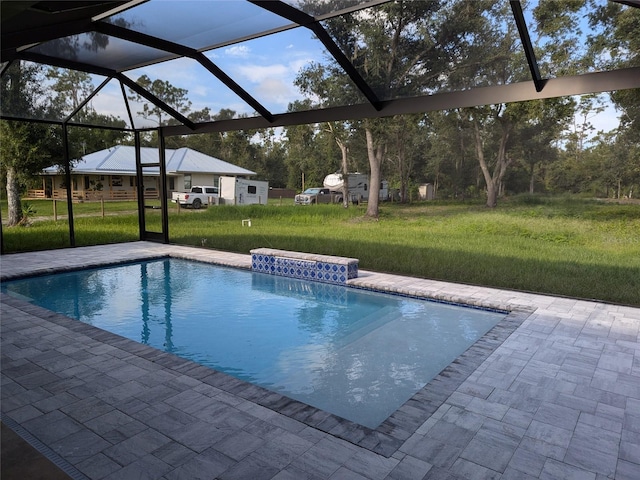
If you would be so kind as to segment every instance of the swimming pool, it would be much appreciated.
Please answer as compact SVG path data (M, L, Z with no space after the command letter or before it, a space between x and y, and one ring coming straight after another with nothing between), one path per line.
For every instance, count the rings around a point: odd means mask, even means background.
M195 361L369 427L374 428L503 318L506 314L440 304L409 298L280 277L176 259L167 259L93 270L84 270L3 283L2 290L95 326Z

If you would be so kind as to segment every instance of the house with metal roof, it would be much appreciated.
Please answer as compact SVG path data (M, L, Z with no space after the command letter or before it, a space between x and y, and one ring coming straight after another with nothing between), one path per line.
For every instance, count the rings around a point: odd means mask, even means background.
M132 200L137 199L135 146L116 145L107 149L85 155L72 164L71 177L73 196L74 200ZM167 185L168 198L175 191L187 191L194 185L217 185L219 176L227 176L247 178L257 174L254 172L189 148L165 149ZM143 147L140 150L145 198L158 198L160 187L159 151L155 148ZM43 185L41 190L30 190L28 194L29 198L57 198L66 199L66 183L64 173L55 165L44 170L42 175Z

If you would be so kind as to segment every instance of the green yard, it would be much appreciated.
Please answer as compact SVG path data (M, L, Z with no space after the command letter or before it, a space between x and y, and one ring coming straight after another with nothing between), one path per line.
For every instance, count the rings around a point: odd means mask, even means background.
M450 281L640 305L640 204L619 204L565 197L553 198L524 196L502 201L496 209L487 209L479 202L428 202L409 205L383 204L378 221L365 219L363 207L344 209L337 205L295 206L288 202L273 201L267 206L218 206L199 211L183 210L178 213L174 205L170 204L170 240L174 243L245 253L253 248L268 247L360 258L360 268ZM100 204L74 204L76 244L81 245L134 241L138 239L138 225L135 202L106 203L103 218ZM52 201L32 201L33 221L29 227L3 228L5 252L11 252L64 247L69 245L65 204L58 204L58 222L52 221ZM158 210L146 210L147 225L160 225ZM242 226L242 220L251 218L252 227ZM6 201L2 206L2 216L6 219Z

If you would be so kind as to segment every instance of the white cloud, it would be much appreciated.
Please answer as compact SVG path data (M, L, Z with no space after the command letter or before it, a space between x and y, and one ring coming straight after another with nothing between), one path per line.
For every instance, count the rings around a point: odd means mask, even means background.
M268 78L259 84L256 90L258 98L266 98L272 103L277 104L284 108L286 108L289 103L296 99L300 98L300 95L288 84L278 79Z
M209 89L207 86L203 85L194 85L189 90L190 97L191 95L203 97L207 97L209 94Z
M293 81L301 65L306 64L303 60L290 65L276 64L262 66L253 64L252 65L246 64L236 68L237 74L252 84L252 88L246 87L258 100L273 110L276 105L278 110L283 112L290 103L301 98L301 96L293 84Z
M286 77L290 74L290 70L286 66L279 64L275 64L273 65L262 66L256 65L245 65L238 68L238 73L253 83L258 83L267 78L282 78Z
M296 74L304 67L315 61L316 60L314 60L310 58L300 58L290 62L289 66L290 70Z
M100 94L100 93L91 100L91 105L98 113L106 115L111 115L125 119L128 121L128 116L122 95L121 93L112 94L114 93Z
M244 45L236 45L223 50L226 55L237 57L247 57L251 51L252 50L248 47Z

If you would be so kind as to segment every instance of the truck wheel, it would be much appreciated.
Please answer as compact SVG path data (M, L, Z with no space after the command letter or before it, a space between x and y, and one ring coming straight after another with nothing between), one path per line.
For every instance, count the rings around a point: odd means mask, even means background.
M193 209L198 209L201 207L202 203L200 199L196 198L193 202L192 205Z

